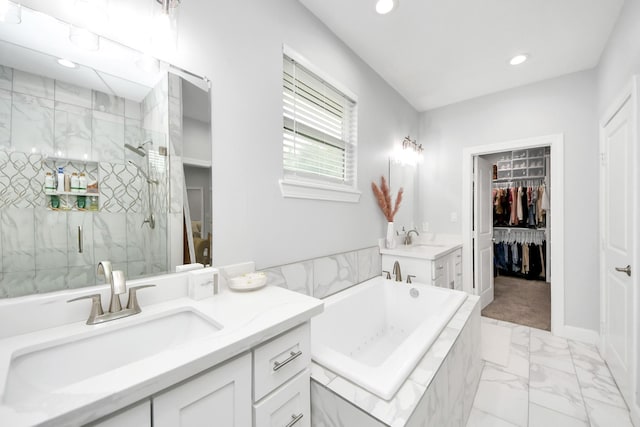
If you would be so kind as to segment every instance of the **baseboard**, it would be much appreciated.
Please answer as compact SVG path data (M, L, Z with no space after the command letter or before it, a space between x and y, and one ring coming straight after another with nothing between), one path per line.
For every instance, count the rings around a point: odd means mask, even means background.
M599 345L600 336L597 331L588 329L565 325L560 329L562 330L556 332L555 334L562 337L573 340L595 345Z

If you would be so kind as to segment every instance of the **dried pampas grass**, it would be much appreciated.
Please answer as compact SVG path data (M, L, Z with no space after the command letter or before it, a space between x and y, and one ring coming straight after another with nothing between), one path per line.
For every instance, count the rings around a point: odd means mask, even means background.
M381 183L380 187L374 182L372 182L372 189L378 204L388 222L393 222L393 219L398 210L402 200L403 192L403 188L399 189L395 202L395 208L392 204L390 190L383 175L381 178Z

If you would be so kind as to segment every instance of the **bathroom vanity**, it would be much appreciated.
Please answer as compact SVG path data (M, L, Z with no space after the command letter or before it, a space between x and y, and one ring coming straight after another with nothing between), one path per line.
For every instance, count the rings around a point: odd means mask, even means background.
M382 267L384 271L392 272L395 262L399 263L402 275L402 281L406 281L410 274L413 281L451 289L462 290L462 245L446 243L417 243L410 245L400 245L393 249L381 248L382 260Z
M196 301L187 297L187 272L154 279L156 287L139 296L142 313L102 324L89 326L85 324L89 304L66 304L66 300L97 290L76 290L0 302L0 322L17 313L55 313L49 320L54 327L42 328L43 320L27 320L19 327L2 331L0 342L0 419L8 425L172 426L224 425L229 426L266 426L275 421L283 425L308 426L310 421L309 383L310 349L309 319L323 310L323 301L271 285L257 291L237 293L223 288L218 295ZM106 295L108 289L97 289Z

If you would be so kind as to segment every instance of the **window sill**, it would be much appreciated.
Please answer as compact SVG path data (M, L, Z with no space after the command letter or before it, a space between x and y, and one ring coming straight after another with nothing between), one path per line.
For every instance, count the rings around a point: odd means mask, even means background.
M281 192L283 197L321 200L345 202L354 203L358 203L360 198L361 192L355 189L346 187L332 185L328 184L314 183L305 181L286 178L279 181Z

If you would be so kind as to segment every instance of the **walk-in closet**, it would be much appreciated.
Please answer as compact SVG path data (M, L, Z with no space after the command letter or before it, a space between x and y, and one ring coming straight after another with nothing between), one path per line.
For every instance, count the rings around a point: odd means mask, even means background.
M489 317L543 329L550 330L551 320L550 265L551 243L549 239L550 233L550 194L551 190L550 163L550 147L536 147L480 156L492 166L492 182L491 201L493 212L493 254L494 300L482 310L482 315Z

